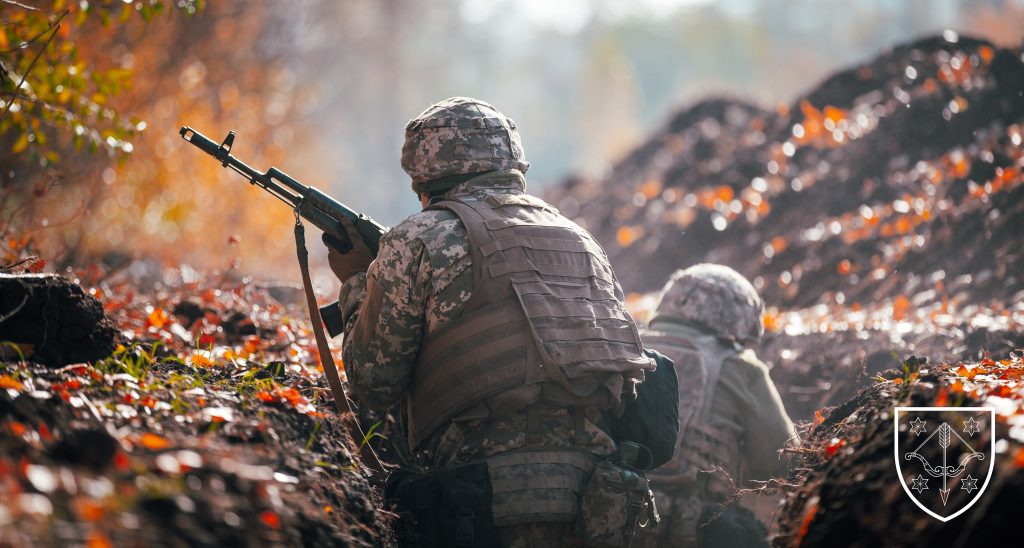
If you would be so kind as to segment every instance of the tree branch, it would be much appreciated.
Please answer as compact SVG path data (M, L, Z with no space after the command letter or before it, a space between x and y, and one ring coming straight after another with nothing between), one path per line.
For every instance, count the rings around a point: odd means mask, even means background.
M60 28L60 24L63 19L71 10L66 9L51 26L52 31L49 37L43 45L38 51L25 72L22 76L18 84L13 91L13 93L18 93L39 58L46 49L55 36ZM2 114L0 114L0 121L4 118L10 109L16 98L8 101ZM8 3L13 3L13 0L1 0Z
M0 0L2 2L8 4L13 5L29 10L34 11L38 11L38 8L26 5L13 0Z
M37 35L26 41L22 41L17 47L4 51L0 52L5 54L8 53L12 53L21 49L23 49L37 40L48 32L53 28L52 25L47 28L39 33ZM7 2L10 0L0 0L1 1Z

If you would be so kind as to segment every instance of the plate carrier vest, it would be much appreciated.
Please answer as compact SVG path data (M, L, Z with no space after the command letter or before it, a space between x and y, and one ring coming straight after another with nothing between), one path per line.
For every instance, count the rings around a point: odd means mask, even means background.
M410 446L417 449L437 429L468 408L499 393L536 383L556 383L564 395L592 403L599 394L603 409L618 404L625 378L642 379L642 371L653 369L653 363L643 353L638 331L616 294L617 283L602 247L588 234L542 200L523 193L498 193L445 199L431 205L429 209L446 209L457 215L465 227L472 256L474 289L460 316L426 337L415 365L411 390L405 402Z
M723 470L734 481L739 468L739 439L712 428L709 422L711 405L723 362L729 355L717 360L708 359L688 338L660 331L644 331L642 336L645 345L664 354L673 360L680 380L679 439L674 460L647 474L658 487L683 489L701 497L711 495L712 499L729 495L732 486L720 475ZM701 471L713 473L700 475Z

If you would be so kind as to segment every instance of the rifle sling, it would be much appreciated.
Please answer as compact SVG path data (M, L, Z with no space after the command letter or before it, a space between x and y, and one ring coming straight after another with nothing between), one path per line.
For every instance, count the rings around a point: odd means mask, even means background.
M371 477L383 481L388 474L367 440L346 396L324 332L322 321L308 270L308 253L305 243L304 226L296 214L295 236L297 255L303 282L307 304L322 366L327 377L329 386L342 421L355 446L359 448L361 459L371 470Z

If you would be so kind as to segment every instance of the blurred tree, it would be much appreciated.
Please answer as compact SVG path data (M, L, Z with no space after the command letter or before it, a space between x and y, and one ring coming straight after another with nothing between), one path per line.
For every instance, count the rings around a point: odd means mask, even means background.
M14 154L10 146L0 147L0 164L4 165L4 189L20 199L4 201L5 215L18 215L7 223L9 253L37 252L58 265L84 266L97 259L112 266L141 255L171 264L185 263L208 268L231 269L245 256L249 272L280 264L294 255L287 233L292 213L186 144L178 137L178 127L189 124L217 139L230 129L238 131L237 153L259 170L275 164L312 183L311 175L293 170L300 160L284 158L298 147L313 151L300 125L316 101L286 62L295 41L288 5L270 2L194 4L195 17L174 17L169 9L150 13L149 21L122 10L104 20L101 9L114 7L113 2L100 4L95 14L79 23L74 10L65 18L66 40L76 42L76 62L97 72L119 71L132 77L106 97L105 109L134 115L124 136L112 135L118 142L115 151L101 130L98 148L113 154L86 154L87 146L74 147L74 132L54 132L48 144L61 155L61 162L42 165L29 147ZM56 58L54 72L63 70L64 58Z
M0 35L0 158L5 169L0 174L0 194L3 198L3 216L0 220L0 236L9 236L31 212L32 201L45 193L59 172L52 170L68 152L105 150L109 157L128 155L135 149L132 140L147 126L142 120L125 114L114 106L116 97L131 86L132 67L123 65L104 66L90 61L79 43L82 29L98 25L111 29L149 21L166 9L162 0L82 2L67 4L66 0L26 3L13 0L0 0L0 21L4 22ZM3 239L3 259L9 263L31 242L26 235ZM192 14L202 8L202 0L184 0L176 3L180 11ZM34 174L48 171L50 180L27 189Z

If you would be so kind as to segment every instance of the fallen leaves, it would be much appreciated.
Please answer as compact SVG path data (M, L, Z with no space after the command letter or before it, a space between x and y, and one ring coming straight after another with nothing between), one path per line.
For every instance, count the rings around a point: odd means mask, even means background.
M910 300L905 295L899 295L894 299L892 307L893 311L892 314L893 320L898 322L904 320L907 316L907 314L911 306Z
M267 510L260 514L260 521L267 526L273 529L279 529L281 525L279 516L275 512Z
M2 375L0 378L0 389L7 389L14 390L19 392L24 389L24 385L19 381L15 379L9 375Z
M170 318L163 308L158 307L152 308L151 306L151 310L147 316L145 326L147 328L161 329L170 322Z
M796 546L799 547L802 541L806 536L813 521L819 509L819 498L816 496L809 501L805 507L806 508L796 539Z
M616 234L616 242L622 247L629 247L644 235L644 230L642 226L624 226L619 228Z
M162 436L153 433L145 432L140 435L138 439L139 444L148 449L156 451L167 449L173 446L172 442L168 439Z

